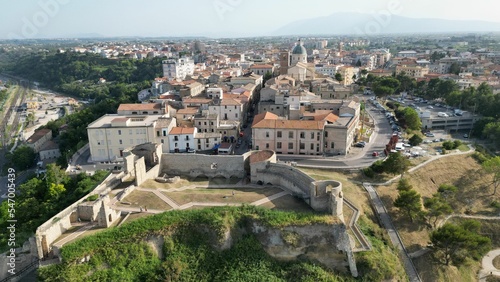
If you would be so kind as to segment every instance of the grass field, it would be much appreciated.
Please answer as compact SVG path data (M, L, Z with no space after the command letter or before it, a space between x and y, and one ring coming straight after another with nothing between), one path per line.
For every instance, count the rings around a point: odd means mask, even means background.
M145 192L136 190L124 198L122 202L130 203L130 205L125 205L122 203L117 203L118 206L129 207L143 207L145 206L151 209L162 210L168 210L173 209L169 205L159 198L152 192Z
M180 205L183 205L192 202L196 202L207 203L211 202L220 203L250 203L281 192L284 190L275 187L269 188L258 188L254 189L250 188L235 188L233 189L200 188L171 192L161 192L170 198Z
M263 207L268 208L274 210L294 211L297 212L314 212L314 210L306 203L302 200L294 197L290 195L287 195L274 200L273 200L262 205L260 206Z

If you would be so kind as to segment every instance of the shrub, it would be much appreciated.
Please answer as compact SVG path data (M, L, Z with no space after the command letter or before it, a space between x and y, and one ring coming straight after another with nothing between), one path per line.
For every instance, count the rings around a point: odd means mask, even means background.
M443 142L442 146L444 151L444 149L448 150L452 150L456 148L455 145L456 144L452 141L448 141L450 140Z
M459 140L455 140L454 143L454 147L457 148L461 146L462 144L463 143Z
M383 173L384 171L384 164L382 160L377 160L377 161L373 163L370 167L373 171L375 173Z
M363 169L363 172L365 176L369 178L373 178L375 175L375 173L371 167L366 167L368 168Z
M420 144L423 140L419 135L416 134L412 136L409 140L409 144L413 146L416 146Z
M496 209L500 209L500 202L496 201L492 201L490 205L491 207Z
M475 152L472 156L477 162L481 164L489 159L488 158L488 157L483 154L484 153L479 152Z
M95 194L97 195L92 195L87 198L87 201L94 201L98 199L99 197L99 195Z

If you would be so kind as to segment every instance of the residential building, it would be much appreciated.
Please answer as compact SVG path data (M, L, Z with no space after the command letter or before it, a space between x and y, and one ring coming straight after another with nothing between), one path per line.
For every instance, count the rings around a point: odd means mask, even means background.
M162 115L129 115L107 114L88 125L87 129L91 158L93 162L110 161L114 161L122 159L123 155L123 150L131 146L156 141L156 122Z
M398 75L404 72L406 74L413 78L421 78L425 77L425 75L429 74L429 70L430 71L428 67L423 67L416 65L397 65L395 70L396 74L397 75Z
M195 66L194 62L191 58L187 58L171 59L165 60L162 62L163 66L163 76L169 79L169 80L174 79L185 79L189 75L193 75Z
M39 153L41 148L45 145L45 143L51 140L52 140L52 131L49 129L42 129L34 132L26 141L26 145L31 148L36 152L34 153Z
M188 128L184 127L173 127L170 131L168 136L169 140L169 152L174 153L184 152L188 152L196 148L195 145L195 136L197 132L197 128L195 127Z
M251 66L250 66L249 70L258 75L262 75L264 76L268 73L272 75L273 73L274 75L274 66L266 64L255 64Z
M168 108L166 103L145 103L141 104L120 104L117 111L117 115L164 115L168 113Z
M58 144L51 140L49 140L40 148L39 155L39 159L42 161L49 159L56 159L61 156L61 152L60 152Z

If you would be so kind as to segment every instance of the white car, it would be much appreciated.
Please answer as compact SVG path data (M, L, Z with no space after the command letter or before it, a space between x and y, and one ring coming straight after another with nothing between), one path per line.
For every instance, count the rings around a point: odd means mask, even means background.
M438 117L449 117L449 115L448 114L443 112L439 112L438 115Z
M434 107L430 105L426 107L429 109L433 109Z

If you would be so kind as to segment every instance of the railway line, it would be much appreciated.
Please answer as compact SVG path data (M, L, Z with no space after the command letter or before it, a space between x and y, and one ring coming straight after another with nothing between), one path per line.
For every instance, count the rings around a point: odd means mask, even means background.
M14 98L13 98L5 116L4 117L1 123L0 129L1 129L0 133L2 136L2 144L9 144L18 134L18 127L20 120L20 114L17 110L22 104L26 102L26 97L28 92L29 86L29 82L20 80L22 81L18 81L19 85L17 90L14 94Z

